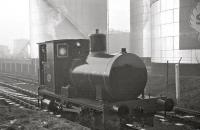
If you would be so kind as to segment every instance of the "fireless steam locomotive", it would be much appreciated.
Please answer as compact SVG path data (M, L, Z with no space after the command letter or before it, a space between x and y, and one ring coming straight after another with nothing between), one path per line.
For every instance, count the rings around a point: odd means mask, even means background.
M144 63L137 55L125 52L127 51L123 48L117 55L106 54L106 37L104 34L100 34L97 29L96 34L90 35L90 40L86 39L71 39L47 41L39 44L39 63L40 67L39 72L39 80L40 86L38 91L41 101L47 98L50 102L48 107L55 112L59 112L61 111L66 114L66 116L83 124L92 129L107 130L111 130L113 129L118 130L124 128L129 124L133 124L135 122L145 125L153 125L153 116L158 111L170 111L173 107L173 103L171 99L156 97L147 97L143 95L147 80L147 71Z

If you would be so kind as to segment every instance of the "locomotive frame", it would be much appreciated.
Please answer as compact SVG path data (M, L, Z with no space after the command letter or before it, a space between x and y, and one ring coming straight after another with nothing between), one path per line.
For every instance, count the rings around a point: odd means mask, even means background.
M111 101L105 100L101 93L105 92L101 88L94 86L94 98L86 98L90 92L84 92L84 88L78 95L77 92L78 92L77 88L73 86L72 79L72 74L73 69L80 65L85 64L86 60L91 52L97 50L101 53L105 53L105 44L106 43L100 43L106 41L102 34L96 34L91 38L91 42L87 39L68 39L48 41L39 44L39 85L38 93L41 98L40 105L42 108L42 100L46 99L50 100L49 109L55 112L64 111L66 116L72 120L77 120L82 124L92 129L99 130L119 130L128 127L127 124L131 124L134 122L141 124L144 128L146 125L153 126L153 118L154 114L158 111L170 111L173 107L173 103L171 99L156 97L144 96L141 92L142 96L129 100L115 100ZM125 53L124 48L120 55L125 56L126 52ZM95 41L96 36L98 37L96 43ZM98 49L94 47L98 46Z

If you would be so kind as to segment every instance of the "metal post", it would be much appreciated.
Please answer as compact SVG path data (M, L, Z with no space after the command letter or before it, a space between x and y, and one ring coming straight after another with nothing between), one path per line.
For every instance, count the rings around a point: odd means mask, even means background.
M179 75L180 77L179 72L179 64L175 64L175 74L176 88L176 100L178 105L180 102L180 79Z
M4 71L6 74L7 70L7 63L5 63L5 68L4 66L5 71Z
M169 67L169 61L167 60L166 73L166 92L167 90L166 95L168 95L168 81L169 71L168 73Z
M181 103L180 102L180 73L179 69L180 67L180 63L182 59L182 58L181 56L178 62L179 63L175 65L175 74L176 88L176 96L177 104Z
M23 63L20 63L20 72L22 75L23 71Z
M15 74L18 72L17 69L17 62L15 60L14 65L15 65L14 68L15 66L14 70Z
M12 63L10 61L9 65L10 63L10 73L12 73Z
M1 67L0 65L1 69L0 67L0 72L2 72L2 60L0 60L0 63Z
M37 62L35 58L34 61L34 75L36 75L38 73L37 68Z
M2 72L2 61L0 59L0 72Z

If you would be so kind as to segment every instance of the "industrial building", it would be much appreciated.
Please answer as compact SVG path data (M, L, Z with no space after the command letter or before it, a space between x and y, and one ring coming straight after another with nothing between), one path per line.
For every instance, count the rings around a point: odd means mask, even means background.
M125 46L132 52L144 57L151 57L153 62L158 63L165 63L168 61L171 63L177 63L182 56L181 63L196 64L199 62L200 49L198 26L198 19L194 19L198 14L199 2L195 0L130 0L130 42L125 42ZM34 1L30 0L31 10L31 41L34 45L37 41L67 38L69 37L74 38L85 38L97 28L103 33L107 33L108 38L110 33L112 38L114 34L109 29L109 6L106 0L96 2L89 0L82 2L66 0L61 1L47 0L48 1L38 0ZM111 49L111 52L115 52L118 50L112 50L115 45L115 43L110 40L108 49ZM115 38L119 38L117 35Z

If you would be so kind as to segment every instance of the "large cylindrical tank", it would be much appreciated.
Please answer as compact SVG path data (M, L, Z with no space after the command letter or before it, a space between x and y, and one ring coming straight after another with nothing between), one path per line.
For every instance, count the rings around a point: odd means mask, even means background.
M102 100L107 101L121 101L135 99L143 92L147 81L147 71L144 63L143 62L137 55L129 53L122 53L115 55L111 55L103 53L94 53L89 55L87 59L85 64L75 67L72 71L72 81L73 85L77 87L77 91L83 91L89 96L96 99L97 93L96 89L101 89L102 93ZM81 93L79 93L80 95L81 97Z

